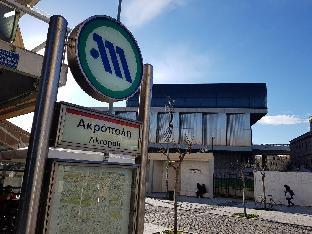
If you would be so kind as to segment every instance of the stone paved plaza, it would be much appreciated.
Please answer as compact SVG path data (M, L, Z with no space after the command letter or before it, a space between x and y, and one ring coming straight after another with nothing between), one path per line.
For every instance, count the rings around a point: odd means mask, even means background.
M271 211L264 211L258 212L258 210L248 209L248 213L256 213L260 216L256 219L249 219L234 217L231 214L238 212L242 212L242 208L236 202L232 202L217 204L205 204L205 200L202 200L201 203L191 202L179 202L178 219L179 230L182 230L186 233L273 233L312 233L312 215L309 211L309 208L305 209L309 212L302 212L299 207L299 212ZM145 233L155 233L173 227L173 216L172 201L147 198L146 201L145 228Z

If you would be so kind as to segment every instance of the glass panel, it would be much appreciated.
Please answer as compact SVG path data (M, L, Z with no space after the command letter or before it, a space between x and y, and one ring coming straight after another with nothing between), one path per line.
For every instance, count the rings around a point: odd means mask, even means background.
M200 113L183 113L185 114L180 114L180 139L179 143L183 144L188 139L192 141L192 143L197 144L202 144L202 114Z
M169 116L171 115L167 113L158 113L157 126L157 142L160 143L172 142L173 140L173 116Z
M157 112L150 112L150 121L149 138L149 142L152 143L156 143L156 139L157 125Z
M229 114L227 117L227 145L234 146L250 146L251 144L251 138L250 119L250 115L248 114Z
M208 145L212 145L212 137L213 139L213 144L216 145L226 145L226 137L225 133L226 127L226 115L224 114L220 114L214 113L216 114L212 114L208 113L210 114L204 114L203 117L203 144Z

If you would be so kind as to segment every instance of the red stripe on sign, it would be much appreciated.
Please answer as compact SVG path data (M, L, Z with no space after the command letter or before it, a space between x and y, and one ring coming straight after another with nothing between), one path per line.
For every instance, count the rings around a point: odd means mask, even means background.
M112 123L117 124L134 128L139 128L140 126L140 125L133 123L128 122L117 119L110 118L107 116L103 116L89 113L80 111L75 109L67 108L66 107L66 112L72 114L73 114L90 118L107 121Z

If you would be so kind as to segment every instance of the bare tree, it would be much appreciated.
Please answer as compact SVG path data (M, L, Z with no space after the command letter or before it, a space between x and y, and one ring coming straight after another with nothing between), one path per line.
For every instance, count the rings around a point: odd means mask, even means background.
M235 169L236 169L240 177L242 184L242 192L243 202L244 212L244 216L247 217L245 198L246 190L246 181L245 172L247 168L253 169L254 172L260 172L261 176L262 186L263 200L262 198L263 204L263 209L267 210L266 186L265 188L266 167L265 159L262 159L262 163L252 163L248 160L247 162L238 162L238 161L234 164L230 166Z
M168 192L168 172L169 168L170 168L174 169L175 173L174 188L174 192L173 196L174 202L174 233L176 234L177 232L177 225L178 227L177 218L177 209L178 205L177 200L178 186L180 181L180 177L181 165L186 155L191 153L192 145L192 141L185 137L184 147L182 149L180 146L174 148L175 153L173 153L179 157L175 157L170 154L169 145L169 143L175 143L172 138L173 130L173 120L174 104L174 100L173 100L169 97L168 103L165 108L165 109L169 116L169 119L168 126L164 135L164 140L167 144L166 147L162 147L160 151L165 157L167 163L166 172L166 184L167 194Z
M267 157L263 156L261 158L261 164L259 163L255 163L254 167L255 171L259 171L261 175L262 186L263 198L264 209L266 210L267 208L266 191L265 184L266 168L267 170L266 162L266 158Z
M246 183L245 172L247 168L253 169L255 173L256 172L260 172L261 176L262 186L263 200L263 209L266 210L267 208L266 188L265 186L266 168L265 158L260 165L260 163L250 163L249 161L247 162L237 163L236 167L239 173L242 183L243 202L244 212L244 216L247 217L246 207L245 205Z
M245 197L246 191L246 180L245 173L247 168L251 168L253 166L248 162L250 161L244 162L238 162L238 161L233 165L232 163L231 167L235 170L236 170L240 177L242 184L242 196L243 208L244 216L247 217L246 201Z
M244 200L245 194L245 185L246 183L244 171L248 168L253 169L254 172L260 172L261 176L262 185L263 199L262 198L263 204L263 208L266 209L268 209L267 208L266 190L265 185L266 168L266 163L265 163L262 158L262 162L261 164L257 162L255 163L246 162L240 163L236 162L236 167L240 175L241 181L242 181L243 195L243 204L245 204ZM245 215L245 210L244 213Z
M266 193L265 184L265 171L263 170L259 172L261 173L262 184L263 196L264 205L264 209L267 209Z
M174 104L174 100L169 97L168 98L168 102L166 106L165 105L165 110L166 112L169 116L168 126L164 135L164 140L167 144L166 148L166 152L169 156L169 147L168 143L173 143L172 135L173 133L173 120ZM166 170L166 188L167 196L169 199L169 182L168 184L169 176L169 162L167 159ZM164 149L163 147L162 149Z
M166 158L168 164L168 168L169 167L173 168L175 172L174 189L174 233L177 233L177 198L178 186L180 181L180 177L181 165L186 155L191 153L192 145L191 141L187 139L185 143L188 146L184 149L177 148L176 151L177 154L178 152L178 159L175 158L165 150L161 151Z

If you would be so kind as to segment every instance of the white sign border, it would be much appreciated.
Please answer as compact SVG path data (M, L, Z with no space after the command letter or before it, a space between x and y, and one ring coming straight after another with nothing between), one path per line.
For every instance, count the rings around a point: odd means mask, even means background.
M96 110L75 105L63 102L57 103L59 109L57 119L57 126L56 135L53 140L54 140L53 147L63 148L67 148L75 150L90 151L96 152L111 153L129 155L136 157L140 155L141 142L142 132L142 123L138 121L131 120L104 113ZM86 145L74 142L70 142L62 141L61 138L62 137L65 123L64 118L66 114L66 108L76 109L77 111L96 115L109 117L111 119L119 120L123 122L139 125L138 150L126 149L127 148L119 149L112 149L114 148L109 149L104 146L94 147L86 146Z

